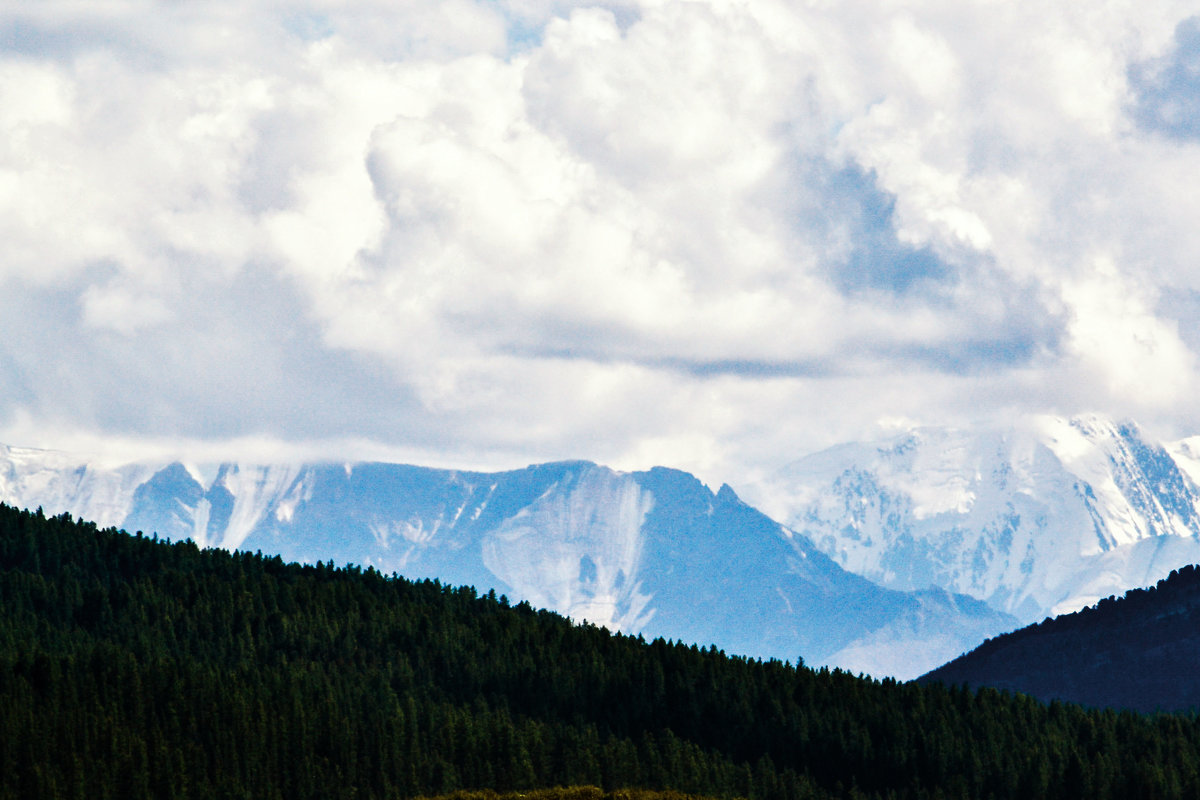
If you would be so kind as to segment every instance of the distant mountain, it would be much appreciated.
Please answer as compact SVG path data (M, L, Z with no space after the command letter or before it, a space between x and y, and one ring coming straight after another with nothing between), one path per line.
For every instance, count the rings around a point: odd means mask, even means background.
M1068 419L1037 417L1006 429L976 430L920 428L880 441L841 445L797 461L767 482L742 489L750 501L807 538L844 568L899 591L935 586L981 599L1027 622L1083 608L1105 597L1150 584L1182 565L1200 562L1200 439L1168 446L1151 440L1132 423L1114 423L1096 415Z
M416 578L429 577L497 592L616 630L719 646L732 653L832 665L882 676L915 677L991 636L1016 626L1016 620L973 599L936 589L909 592L886 589L842 569L807 540L747 505L727 486L714 493L691 475L666 468L625 474L586 462L563 462L498 473L463 472L381 463L252 466L236 463L200 469L179 464L102 466L57 453L0 448L0 501L55 513L69 512L96 522L229 549L259 550L295 561L353 563Z
M1091 607L998 637L921 678L921 682L965 683L1023 692L1047 701L1061 699L1096 707L1112 707L1146 711L1200 710L1200 579L1200 569L1188 565L1149 589L1133 590L1120 599L1108 598Z

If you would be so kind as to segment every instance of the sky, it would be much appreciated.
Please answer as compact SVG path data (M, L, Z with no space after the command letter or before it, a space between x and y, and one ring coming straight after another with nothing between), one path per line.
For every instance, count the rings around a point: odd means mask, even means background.
M736 485L837 441L877 437L912 425L993 425L1028 414L1100 413L1132 419L1166 439L1200 432L1200 1L736 0L577 2L562 0L194 0L0 0L0 442L130 457L383 459L490 470L576 457L630 470L665 464Z

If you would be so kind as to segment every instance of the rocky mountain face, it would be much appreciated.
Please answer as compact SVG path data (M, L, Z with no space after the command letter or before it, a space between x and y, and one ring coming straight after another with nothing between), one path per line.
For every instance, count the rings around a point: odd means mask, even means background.
M1027 693L1046 701L1060 699L1095 707L1126 708L1143 712L1200 710L1200 674L1195 667L1200 660L1200 569L1188 565L1148 589L1133 590L1120 599L1109 598L1073 614L1065 615L992 639L971 652L922 677L922 682L964 683Z
M1134 425L1091 416L1068 419L1038 417L1011 428L987 430L917 429L880 441L842 445L797 461L771 479L742 492L759 507L811 541L844 568L894 589L908 591L932 586L975 597L1026 622L1087 607L1102 598L1153 583L1182 565L1200 562L1200 440L1166 445L1150 440Z
M472 585L617 630L718 646L730 652L755 657L774 657L904 678L914 677L1018 623L977 600L935 588L910 591L887 589L842 569L807 539L742 502L729 486L715 493L687 473L662 468L625 474L586 462L555 463L498 473L462 472L392 464L223 465L204 469L177 464L103 466L57 453L7 448L0 450L0 501L55 513L68 512L97 522L212 546L279 554L288 560L354 563L404 575Z

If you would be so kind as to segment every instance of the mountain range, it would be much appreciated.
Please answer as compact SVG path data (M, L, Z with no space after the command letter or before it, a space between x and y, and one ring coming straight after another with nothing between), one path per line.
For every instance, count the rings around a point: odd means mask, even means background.
M751 502L805 537L847 570L901 591L932 586L972 596L1027 623L1078 610L1106 597L1154 583L1182 565L1200 562L1200 448L1196 439L1166 444L1154 441L1131 422L1118 423L1094 415L1071 418L1033 417L1007 427L972 429L918 428L876 441L843 444L800 459L766 481L742 490Z
M103 466L55 452L6 447L0 451L0 501L55 513L68 512L101 524L211 546L279 554L286 560L359 564L415 578L427 577L497 592L615 630L721 647L734 654L829 665L879 675L913 678L1018 622L972 598L935 589L890 590L844 570L802 537L742 502L728 485L714 492L688 473L662 468L627 474L586 462L562 462L497 473L453 471L384 463L280 465L223 464L209 469L176 464Z
M382 463L249 464L109 463L59 452L0 446L0 501L179 540L190 538L202 546L258 551L304 562L354 563L392 573L474 586L616 630L722 647L733 654L793 660L906 679L916 677L1006 631L1157 581L1182 565L1200 562L1200 440L1160 444L1131 424L1092 417L1027 419L1007 428L917 428L877 441L845 444L801 459L764 482L714 492L692 475L668 468L623 473L581 460L487 473Z

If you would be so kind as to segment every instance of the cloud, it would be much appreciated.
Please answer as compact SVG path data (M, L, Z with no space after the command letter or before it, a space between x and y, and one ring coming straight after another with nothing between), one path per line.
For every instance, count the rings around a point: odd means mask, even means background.
M1189 121L1196 26L1169 3L973 7L933 0L885 9L854 2L819 8L782 3L533 2L285 3L259 2L171 5L148 15L140 4L36 5L0 12L0 377L0 424L16 434L146 441L315 443L504 465L556 457L589 457L631 467L662 463L704 469L720 480L900 417L931 423L1031 411L1111 410L1183 431L1190 425L1200 327L1191 305L1170 299L1196 293L1199 201L1188 182L1200 163Z
M1196 356L1180 338L1176 325L1157 316L1144 298L1143 292L1123 279L1112 262L1099 261L1093 275L1070 286L1068 290L1073 314L1069 332L1071 349L1114 393L1139 396L1144 403L1167 406L1187 402L1195 388Z

